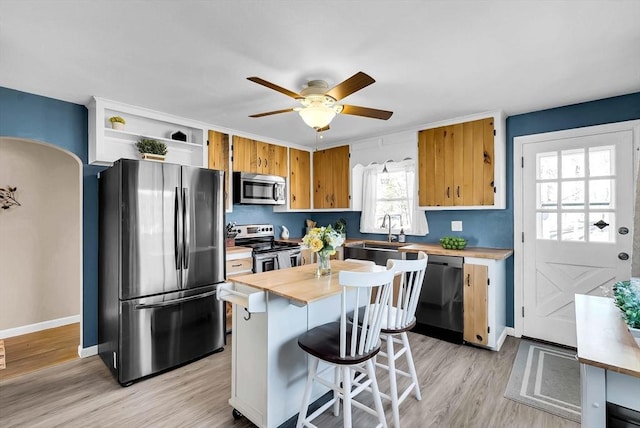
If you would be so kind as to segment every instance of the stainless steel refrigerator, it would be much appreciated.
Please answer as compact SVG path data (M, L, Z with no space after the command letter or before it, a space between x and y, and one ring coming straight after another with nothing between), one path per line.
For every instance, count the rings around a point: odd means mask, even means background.
M225 335L223 302L216 299L216 285L225 279L223 179L225 172L164 163L120 159L99 175L99 264L98 353L121 385L126 385L138 379L178 366L219 350L225 345Z

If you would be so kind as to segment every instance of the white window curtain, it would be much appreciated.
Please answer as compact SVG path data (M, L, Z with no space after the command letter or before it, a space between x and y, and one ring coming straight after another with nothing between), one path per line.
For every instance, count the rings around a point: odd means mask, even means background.
M391 217L392 233L398 234L402 228L407 235L425 236L429 231L425 212L417 209L417 197L415 177L415 161L410 159L399 162L386 162L387 172L383 172L384 165L374 164L364 168L363 175L363 198L360 228L360 233L387 233L387 228L381 228L384 215L388 213Z

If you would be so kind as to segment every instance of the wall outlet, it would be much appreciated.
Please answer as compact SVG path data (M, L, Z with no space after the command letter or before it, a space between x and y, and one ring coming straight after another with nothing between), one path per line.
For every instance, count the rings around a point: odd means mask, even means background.
M451 231L462 231L463 229L462 221L451 221Z

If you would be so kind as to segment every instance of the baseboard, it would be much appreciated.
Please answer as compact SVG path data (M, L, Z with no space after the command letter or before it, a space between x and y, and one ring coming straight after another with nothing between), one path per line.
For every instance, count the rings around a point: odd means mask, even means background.
M33 324L2 330L0 330L0 339L5 339L11 337L32 333L75 323L81 323L81 315L75 315L67 317L51 320Z
M506 326L505 331L508 336L518 337L515 332L515 328L513 327L507 327Z
M99 346L95 345L87 348L83 348L80 346L78 346L78 354L80 358L84 358L92 356L97 355L98 351L98 347Z
M508 335L508 330L509 328L508 327L504 329L503 330L499 338L497 339L496 350L499 351L502 346Z

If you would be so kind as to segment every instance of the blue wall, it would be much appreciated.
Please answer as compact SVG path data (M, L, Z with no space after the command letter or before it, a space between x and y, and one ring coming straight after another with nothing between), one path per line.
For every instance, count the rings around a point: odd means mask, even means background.
M61 101L0 87L0 136L9 136L32 139L56 145L77 155L83 161L83 312L84 328L83 345L87 347L97 344L97 230L98 208L97 175L103 168L87 165L88 137L88 112L84 106ZM425 237L407 237L410 242L436 242L441 236L450 234L450 220L463 220L464 230L461 234L469 239L470 245L509 248L513 247L513 139L517 136L588 126L640 118L640 92L627 95L509 117L507 121L507 210L428 212L427 217L431 233ZM349 237L366 237L370 239L385 239L385 235L359 234L359 212L314 213L274 213L269 206L245 206L235 205L233 213L227 214L227 221L235 221L239 224L252 223L272 223L278 226L286 225L294 238L303 236L307 217L322 225L332 223L340 217L347 219L347 233ZM507 263L507 324L513 327L513 257Z
M87 165L88 139L88 110L83 106L0 87L0 136L7 136L31 139L55 145L75 154L80 158L83 164L83 302L82 306L84 326L83 343L85 347L97 344L97 217L98 213L97 184L97 172L102 169Z

